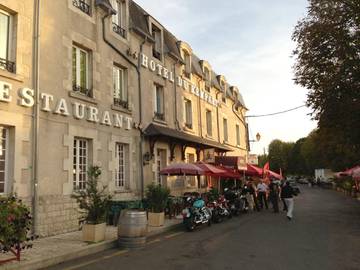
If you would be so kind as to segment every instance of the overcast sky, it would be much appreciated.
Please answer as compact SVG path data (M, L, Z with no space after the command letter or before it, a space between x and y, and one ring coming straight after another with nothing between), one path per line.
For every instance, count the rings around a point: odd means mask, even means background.
M290 54L296 45L291 41L291 35L298 20L306 14L307 0L222 0L134 0L141 6L179 39L185 41L190 44L194 52L201 59L207 60L217 74L223 74L229 83L238 87L249 110L248 115L257 115L281 111L302 105L306 99L306 90L294 84L292 68L294 61ZM304 108L298 110L276 116L260 118L249 118L250 134L250 139L254 139L257 132L261 134L261 142L251 143L252 152L260 154L273 139L280 139L284 141L293 141L306 136L317 124L309 118L310 109Z

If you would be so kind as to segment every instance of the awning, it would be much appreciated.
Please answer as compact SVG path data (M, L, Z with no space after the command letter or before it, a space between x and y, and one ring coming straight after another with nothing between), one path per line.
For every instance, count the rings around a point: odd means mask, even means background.
M176 164L171 164L168 166L162 169L160 172L161 175L169 175L173 176L174 175L204 175L205 173L205 171L201 168L195 165L196 164L186 163L174 163Z
M214 148L218 150L223 152L232 151L232 149L218 142L202 138L192 135L186 133L181 131L162 126L151 123L144 131L145 136L150 137L162 138L168 139L174 142L174 141L185 144L187 146L197 148L199 147L203 149L207 149Z

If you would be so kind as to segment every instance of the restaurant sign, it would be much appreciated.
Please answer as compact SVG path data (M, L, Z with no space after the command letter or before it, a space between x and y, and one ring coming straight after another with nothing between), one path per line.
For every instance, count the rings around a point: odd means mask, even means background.
M40 110L42 111L64 116L65 117L72 116L76 119L81 120L83 119L89 122L98 123L107 126L112 126L116 128L123 128L127 130L130 130L132 126L132 118L118 113L111 113L105 110L101 112L97 107L77 102L73 102L69 105L66 99L62 98L55 100L53 95L46 93L40 93ZM33 107L35 103L34 90L29 88L21 88L18 92L19 99L18 104L24 107ZM13 98L11 94L12 88L12 84L0 81L0 102L10 103Z

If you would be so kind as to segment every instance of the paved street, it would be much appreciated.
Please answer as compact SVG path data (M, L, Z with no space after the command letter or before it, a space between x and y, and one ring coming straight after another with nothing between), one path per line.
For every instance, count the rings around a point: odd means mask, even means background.
M360 202L333 191L314 188L312 189L301 186L302 194L296 198L294 220L289 222L283 213L274 214L270 210L246 215L209 227L205 226L192 233L179 231L166 234L151 240L145 249L137 251L110 250L97 255L81 259L51 268L52 270L65 269L82 269L87 270L104 269L108 270L117 269L140 269L172 269L176 270L187 269L262 269L270 270L289 269L334 269L338 270L353 269L360 269Z

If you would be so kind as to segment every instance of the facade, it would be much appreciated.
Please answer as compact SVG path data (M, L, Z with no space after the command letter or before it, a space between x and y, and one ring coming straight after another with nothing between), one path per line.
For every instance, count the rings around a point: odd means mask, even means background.
M35 220L35 231L42 236L58 234L78 229L79 225L77 206L71 196L75 190L86 188L87 168L91 165L102 166L101 180L117 201L138 200L142 198L147 185L153 182L169 186L175 196L187 191L202 190L216 183L211 179L188 177L165 177L159 175L159 170L172 162L205 160L211 163L216 155L231 155L246 158L248 150L247 130L244 116L247 110L239 90L227 82L224 76L217 75L209 63L198 58L186 42L180 41L157 21L131 0L64 0L60 1L0 0L0 195L15 193L31 206Z

